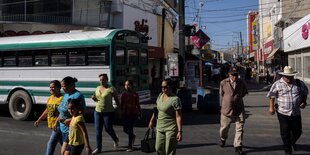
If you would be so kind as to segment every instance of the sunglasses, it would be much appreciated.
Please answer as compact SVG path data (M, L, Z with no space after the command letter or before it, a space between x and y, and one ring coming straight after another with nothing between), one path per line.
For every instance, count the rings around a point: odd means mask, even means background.
M167 86L160 86L164 89L167 89L169 87Z

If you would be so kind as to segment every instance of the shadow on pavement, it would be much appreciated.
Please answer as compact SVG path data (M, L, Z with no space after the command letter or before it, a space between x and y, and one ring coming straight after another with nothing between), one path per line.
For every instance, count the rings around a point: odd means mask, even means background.
M245 106L245 108L262 108L269 107L269 105L260 105L256 106L257 105L253 106Z
M283 146L281 145L274 145L272 146L260 147L244 146L243 148L247 149L243 151L245 152L244 153L259 152L265 152L276 151L283 150Z
M243 151L246 153L257 152L265 152L276 151L283 150L283 146L281 145L272 145L274 146L258 147L245 146L243 147L247 150ZM297 145L297 149L299 150L295 151L294 150L294 154L298 153L298 151L302 151L307 152L309 153L304 153L304 155L309 155L310 153L310 145L298 144ZM299 154L297 155L301 155L303 154Z
M201 143L199 144L179 144L177 145L177 149L179 149L192 148L197 147L208 146L217 145L217 143Z
M183 121L182 119L184 125L193 125L210 124L219 124L220 122L220 114L209 114L199 110L193 110L190 112L184 112L182 115L183 117Z

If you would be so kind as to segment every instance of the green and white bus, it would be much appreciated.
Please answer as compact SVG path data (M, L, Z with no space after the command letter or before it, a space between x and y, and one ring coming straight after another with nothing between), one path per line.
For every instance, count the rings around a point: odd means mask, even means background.
M32 112L34 106L38 104L46 104L47 99L50 95L49 90L49 82L52 80L61 80L66 76L76 77L78 80L77 87L85 96L87 107L94 107L95 103L91 100L90 96L94 93L95 89L99 84L99 80L98 75L102 73L108 74L110 82L120 92L126 78L134 81L135 87L140 97L140 103L151 99L149 87L148 55L147 42L143 35L135 31L119 29L110 29L112 30L88 31L75 31L68 33L7 37L0 38L0 104L8 104L8 108L11 115L15 120L25 120Z

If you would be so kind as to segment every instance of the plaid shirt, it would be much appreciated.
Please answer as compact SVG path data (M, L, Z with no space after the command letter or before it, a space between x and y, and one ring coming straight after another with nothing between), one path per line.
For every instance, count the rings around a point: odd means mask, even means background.
M283 115L292 116L300 115L300 104L302 100L302 96L307 96L308 94L308 89L304 82L300 80L300 89L297 85L296 80L294 80L292 85L288 85L282 78L278 80L272 85L272 86L268 94L267 93L267 97L272 98L276 98L277 103L278 107L277 111Z

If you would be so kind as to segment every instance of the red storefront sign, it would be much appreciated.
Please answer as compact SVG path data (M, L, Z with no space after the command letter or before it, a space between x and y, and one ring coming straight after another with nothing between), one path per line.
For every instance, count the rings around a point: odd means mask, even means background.
M309 36L310 22L305 24L302 26L302 38L305 40L307 40Z
M203 31L199 29L196 33L196 35L191 37L191 41L192 40L194 45L198 48L200 49L203 45L205 45L210 39Z

